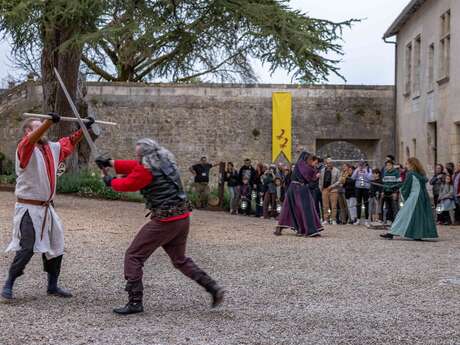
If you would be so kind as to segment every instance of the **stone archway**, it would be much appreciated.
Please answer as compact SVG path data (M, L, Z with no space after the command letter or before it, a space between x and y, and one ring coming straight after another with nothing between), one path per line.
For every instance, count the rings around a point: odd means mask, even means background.
M378 166L380 159L378 152L379 144L379 140L355 140L333 139L318 139L316 142L316 154L322 158L329 157L338 162L349 163L353 163L362 160L368 161L371 166Z

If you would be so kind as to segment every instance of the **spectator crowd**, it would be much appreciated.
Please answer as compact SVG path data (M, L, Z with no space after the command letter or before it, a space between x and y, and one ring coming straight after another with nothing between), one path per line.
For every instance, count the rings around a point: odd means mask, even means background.
M371 167L364 159L354 164L343 164L339 166L330 158L320 159L317 167L318 173L317 181L309 185L316 209L323 225L350 224L356 225L373 223L389 225L393 222L402 204L399 189L406 176L406 167L396 163L394 156L388 154L381 167ZM294 166L289 164L267 164L257 163L254 168L250 159L245 159L239 169L231 162L227 162L221 180L226 186L229 197L229 212L233 215L253 216L267 219L279 217ZM455 170L454 163L447 163L445 167L439 163L436 167L435 173L429 182L432 187L433 204L437 217L438 224L447 225L460 223L460 162ZM189 168L195 177L195 190L198 195L197 208L206 208L209 194L209 171L218 164L213 165L207 162L206 157L202 157L199 163Z

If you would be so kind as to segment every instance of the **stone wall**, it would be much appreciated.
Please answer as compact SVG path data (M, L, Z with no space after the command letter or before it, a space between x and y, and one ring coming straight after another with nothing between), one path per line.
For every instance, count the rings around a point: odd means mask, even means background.
M88 100L91 112L101 119L118 123L118 127L104 127L102 136L97 142L102 151L110 152L113 158L132 158L134 144L137 139L144 137L154 138L174 152L182 169L185 170L201 156L206 154L211 162L224 161L234 161L239 165L246 156L254 161L271 162L272 112L272 92L289 91L293 96L293 151L302 146L313 152L325 144L337 141L345 141L363 151L368 159L380 162L385 154L394 153L394 113L393 88L385 86L311 86L273 85L155 85L104 83L88 83ZM0 141L0 150L13 158L17 121L5 120L14 112L1 112L2 134ZM41 87L34 83L34 91L30 91L21 109L38 106L41 96ZM17 118L17 110L12 117Z
M460 1L444 0L436 1L426 1L405 23L401 28L397 36L397 79L397 147L400 160L404 161L411 156L416 156L422 162L429 174L434 173L434 168L437 163L445 164L449 162L460 162L460 90L460 41L456 39L451 39L448 57L449 61L449 75L443 75L440 66L443 55L440 40L445 35L442 33L441 16L450 10L451 15L450 37L458 37L460 33ZM411 66L415 68L409 74L407 68L407 45L412 42L413 52ZM420 67L415 69L417 57L415 51L417 38L421 38ZM435 48L434 58L430 59L429 48L433 44ZM429 80L429 69L434 71L434 80ZM410 87L406 87L408 75L412 75ZM414 83L419 77L420 83Z

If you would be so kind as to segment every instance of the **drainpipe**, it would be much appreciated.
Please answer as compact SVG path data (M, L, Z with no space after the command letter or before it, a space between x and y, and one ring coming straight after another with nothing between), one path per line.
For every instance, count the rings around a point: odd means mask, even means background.
M394 89L394 111L393 120L395 131L394 142L394 146L395 154L397 157L398 161L400 161L399 146L399 131L397 117L397 94L398 76L397 72L398 62L398 49L397 40L395 41L389 41L387 37L383 37L384 42L388 44L393 44L395 47L395 58L394 81L395 82ZM398 152L398 154L395 153Z

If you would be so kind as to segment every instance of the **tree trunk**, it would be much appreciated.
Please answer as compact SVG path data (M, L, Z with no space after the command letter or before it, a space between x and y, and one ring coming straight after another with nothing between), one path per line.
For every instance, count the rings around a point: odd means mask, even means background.
M61 76L71 98L76 104L76 94L78 82L78 76L82 51L82 47L72 45L64 50L60 50L62 43L66 42L76 30L72 27L60 28L53 25L42 28L43 38L42 62L43 108L45 113L53 111L62 116L74 117L74 115L68 101L57 80L53 69L56 68ZM62 122L52 128L49 133L51 140L56 140L65 136L69 135L79 127L73 122ZM73 154L66 160L67 172L75 173L79 171L78 162L78 152L76 149Z

